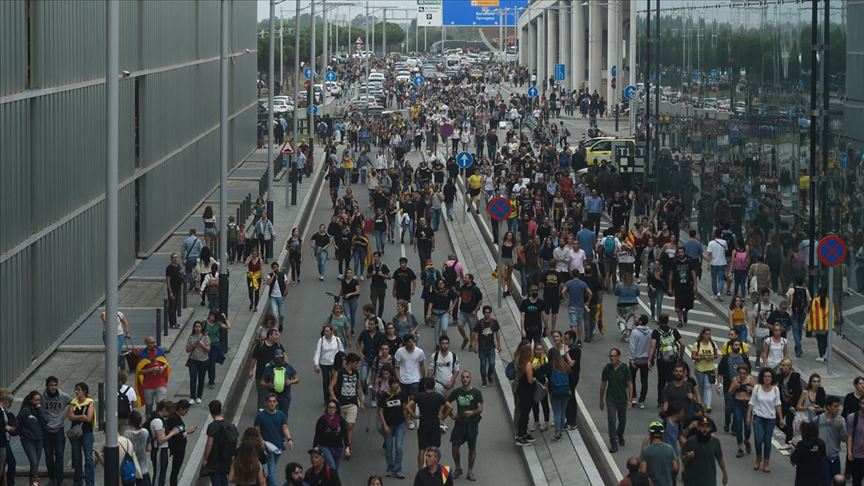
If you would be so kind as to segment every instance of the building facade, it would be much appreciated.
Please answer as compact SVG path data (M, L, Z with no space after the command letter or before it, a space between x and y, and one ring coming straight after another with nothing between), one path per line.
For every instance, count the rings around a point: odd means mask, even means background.
M105 2L93 0L5 0L0 3L0 217L4 223L0 241L0 383L9 383L76 326L104 298L105 108ZM121 279L133 270L137 258L148 256L219 183L219 104L220 2L203 0L173 1L121 1L120 69L125 73L120 83L119 266ZM237 165L255 148L256 126L255 3L230 0L229 167Z
M624 0L532 0L521 13L518 24L519 46L519 64L536 73L539 81L555 76L555 64L564 64L564 85L569 89L587 88L591 92L596 91L611 102L620 100L624 86L635 83L635 52L636 24L630 20L636 18L636 2Z
M846 133L850 147L860 156L864 151L864 29L847 27L864 24L864 0L846 0L847 39L846 60L846 84L845 121Z

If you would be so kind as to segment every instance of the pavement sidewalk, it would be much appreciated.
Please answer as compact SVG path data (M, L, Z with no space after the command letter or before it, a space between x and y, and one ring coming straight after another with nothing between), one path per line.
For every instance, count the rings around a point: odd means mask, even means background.
M214 398L225 401L239 373L245 371L245 361L250 342L254 330L263 315L268 311L266 287L262 286L258 312L249 310L245 269L242 264L222 266L230 273L229 288L229 318L232 328L229 332L229 346L224 364L217 367L216 389L204 389L203 404L194 406L184 419L188 427L195 426L198 430L189 436L189 451L183 468L197 468L201 459L192 448L203 431L209 419L206 403ZM104 380L104 357L100 340L89 345L61 346L14 390L15 396L22 397L31 390L43 390L45 378L52 375L59 378L60 388L71 394L75 382L89 383L92 397L96 399L97 388ZM174 401L189 400L189 374L184 365L188 356L185 350L185 338L191 330L189 323L205 319L209 308L200 306L197 293L190 293L187 308L182 309L181 329L170 329L162 342L172 369L168 390L168 399ZM298 205L285 208L287 178L275 182L272 197L275 205L273 223L277 238L274 248L274 256L279 255L290 233L314 198L320 185L321 164L318 163L311 178L305 178L298 186ZM164 281L160 278L133 278L122 283L119 294L120 311L161 308L164 297ZM163 269L168 263L167 254L179 250L179 243L189 228L181 225L173 236L169 237L150 258L160 260L148 263ZM151 322L130 322L135 345L141 346L144 336L152 335L155 328ZM266 172L266 162L254 162L253 159L266 160L267 147L256 151L243 165ZM20 471L25 473L26 459L20 448L20 440L12 442ZM101 431L96 431L94 450L100 450L105 441ZM70 448L66 447L66 474L71 474ZM202 214L204 206L214 204L206 200L191 214ZM96 484L102 484L103 476L101 469L97 467ZM321 160L322 151L316 149L316 160ZM193 217L181 224L201 221ZM103 308L94 310L97 319ZM113 399L114 395L106 392L107 399ZM13 411L17 411L20 403L13 405ZM192 484L191 480L182 484Z

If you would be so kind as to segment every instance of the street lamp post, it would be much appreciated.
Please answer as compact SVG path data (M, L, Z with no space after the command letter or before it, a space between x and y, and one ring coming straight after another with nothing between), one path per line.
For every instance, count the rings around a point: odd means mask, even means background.
M274 130L273 126L274 120L273 102L274 90L274 79L275 71L274 67L275 61L275 44L274 40L275 34L275 10L276 0L270 0L269 5L269 35L268 52L269 56L268 63L268 101L269 105L268 116L268 132L267 185L268 199L272 199L272 191L274 175L273 170L273 163L274 151L273 147L274 141Z
M300 37L300 4L301 0L296 0L295 9L294 55L293 83L294 97L292 120L292 141L295 147L299 147L297 138L299 117L298 116L297 108L299 97L299 81L300 59L299 53ZM294 158L292 161L291 174L291 188L291 205L297 205L297 170L296 161L299 154L295 149Z
M311 35L310 58L310 82L307 97L307 124L310 153L314 158L314 87L316 75L316 32L315 9L315 1L313 0L310 5L311 13Z
M229 0L221 0L221 19L220 36L221 48L220 71L220 177L219 200L219 225L217 234L219 235L219 254L222 262L228 262L227 241L227 207L228 151L228 139L229 135L228 124L228 116L229 108L228 104L229 62ZM268 162L268 166L272 167L272 157ZM223 266L221 273L225 273L227 267ZM268 192L272 195L272 188L268 187Z

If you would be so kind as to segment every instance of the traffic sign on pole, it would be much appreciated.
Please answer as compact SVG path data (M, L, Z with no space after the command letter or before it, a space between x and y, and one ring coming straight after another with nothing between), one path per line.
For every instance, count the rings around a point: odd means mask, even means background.
M465 169L470 168L473 164L473 156L470 152L464 151L458 154L456 158L457 164L460 168Z
M304 70L304 76L307 80L311 79L312 75L312 72L310 67L306 67Z
M561 81L565 80L566 74L566 65L562 63L558 63L560 64L555 64L554 72L554 76L556 81Z
M617 77L617 66L612 66L611 71L611 75L613 78Z
M528 92L528 96L531 97L535 97L538 95L538 91L536 87L532 86L533 87L529 87Z
M414 86L418 88L422 86L424 80L423 76L419 75L418 75L413 78L412 82Z
M629 85L625 87L623 91L623 95L628 101L633 99L634 98L636 94L637 88L635 85Z
M326 76L326 80L331 82L336 81L337 77L335 72L331 70L332 71L327 71Z
M843 239L836 235L830 235L821 239L818 244L817 249L818 257L821 264L827 267L832 267L842 264L846 258L847 248Z
M512 212L512 208L508 199L504 197L494 197L489 203L487 207L487 211L491 219L499 222L507 220Z
M315 115L318 113L318 109L317 105L307 105L307 113L311 113L311 114Z

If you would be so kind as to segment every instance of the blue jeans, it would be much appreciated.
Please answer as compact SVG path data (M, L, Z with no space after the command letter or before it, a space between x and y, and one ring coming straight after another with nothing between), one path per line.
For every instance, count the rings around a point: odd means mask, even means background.
M806 314L792 314L791 318L792 326L792 332L795 344L795 352L801 351L802 347L801 345L803 325L804 325L806 318Z
M44 431L43 442L48 479L58 484L63 481L64 458L64 454L66 439L64 430L61 429L55 432Z
M270 310L270 314L274 316L278 316L278 329L282 331L285 317L285 308L284 297L280 295L271 295L269 301Z
M714 385L710 383L709 378L709 373L705 373L697 371L695 371L696 378L700 388L702 391L702 396L703 402L706 407L711 407L712 400L713 396Z
M556 433L559 433L563 430L565 422L565 414L570 397L566 395L562 397L558 397L550 395L550 401L554 419L554 428Z
M753 430L755 446L756 456L761 457L765 460L769 460L772 447L771 440L775 423L775 419L771 418L764 418L753 414Z
M323 277L325 273L326 266L326 262L327 262L329 258L328 251L322 250L317 252L316 257L318 269L319 276Z
M212 473L210 476L210 486L229 486L228 478L227 473Z
M841 472L840 460L839 455L836 454L828 456L822 458L820 481L820 486L831 486L833 477Z
M352 334L354 334L355 326L355 318L359 301L359 297L352 298L343 300L343 305L345 312L349 319Z
M450 203L445 202L446 213L448 217L452 217L453 211L453 206L454 206L453 202L448 202Z
M188 288L196 288L196 284L197 282L194 275L194 270L197 264L197 257L191 257L187 259L186 258L184 267Z
M396 221L396 215L388 216L388 237L390 241L395 241L396 230L397 226Z
M383 253L384 251L385 243L386 239L386 235L385 231L381 230L375 230L374 235L376 243L376 250Z
M738 332L738 334L740 339L742 343L747 341L748 333L748 328L746 324L742 325L736 325L732 327Z
M366 254L365 250L355 250L353 254L353 273L357 276L364 275L366 271L365 265L366 259ZM377 231L376 234L377 237Z
M653 316L655 320L658 319L663 312L662 308L662 304L664 295L664 292L661 288L652 293L649 291L649 299L651 311Z
M402 423L390 427L390 434L385 437L385 451L387 467L387 471L401 475L402 469L403 447L404 437L406 433L406 425Z
M442 211L440 208L432 208L432 216L431 225L433 232L437 232L439 228Z
M73 478L73 486L82 486L82 481L86 480L87 486L91 486L95 485L94 470L93 445L94 438L92 432L86 432L78 439L70 440L72 464L74 473ZM82 466L82 454L83 456L83 469Z
M326 464L338 472L338 470L341 465L343 452L343 448L339 448L323 447L322 445L324 460Z
M439 338L443 335L446 335L449 324L450 313L448 312L439 315L434 313L434 308L433 310L433 316L436 318L437 322L436 326L435 343L438 343Z
M277 464L280 456L268 451L268 461L266 465L267 471L267 486L277 486Z
M480 364L480 372L483 384L486 384L492 380L495 374L495 355L496 349L492 347L487 349L478 349L478 352Z
M734 403L732 412L735 417L735 439L739 446L744 443L744 441L750 442L750 428L744 426L744 419L747 415L747 402L743 400L735 400L734 398L730 398Z
M725 279L725 266L717 265L711 265L711 279L712 293L716 295L723 295L724 291Z

